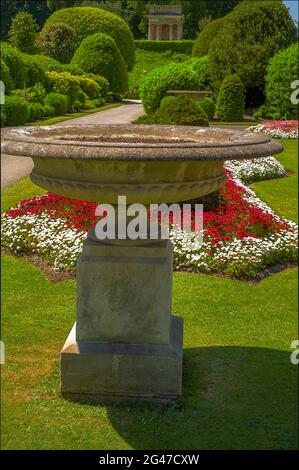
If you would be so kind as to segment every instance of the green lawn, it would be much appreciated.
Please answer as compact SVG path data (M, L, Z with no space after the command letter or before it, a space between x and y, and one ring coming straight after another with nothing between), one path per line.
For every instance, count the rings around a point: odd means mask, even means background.
M75 319L75 281L69 281L53 284L36 268L25 260L3 255L2 287L3 317L3 337L6 349L6 363L3 368L2 445L4 449L197 449L297 449L298 406L297 401L298 382L297 368L290 363L290 343L298 337L297 322L297 269L289 269L255 284L203 275L174 273L173 313L183 317L185 323L183 393L181 400L175 406L125 405L108 407L74 403L61 399L59 395L59 352ZM254 185L260 195L271 195L271 204L289 217L295 218L297 193L293 176L284 180L268 181ZM38 189L26 180L5 190L3 196L3 208L13 204L16 200L29 196ZM279 158L294 172L297 158L294 142L286 142L286 151ZM276 185L285 182L288 189L288 198L276 191Z

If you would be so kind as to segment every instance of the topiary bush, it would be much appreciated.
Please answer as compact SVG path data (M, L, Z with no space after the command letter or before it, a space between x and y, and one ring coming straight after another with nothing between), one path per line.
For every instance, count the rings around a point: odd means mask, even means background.
M197 83L197 89L203 90L207 90L211 89L210 80L210 75L209 60L208 56L202 56L204 57L193 58L185 62L185 64L191 68L196 73L198 85Z
M198 102L188 97L182 96L178 97L175 97L175 99L167 102L156 112L156 120L158 124L166 125L203 126L208 126L209 124L208 118L206 114L200 106Z
M44 116L47 117L51 117L55 116L55 108L53 106L46 104L44 106Z
M46 71L54 71L61 72L65 71L64 69L65 65L60 63L60 62L50 57L39 54L35 54L30 56L33 59L37 62L38 62L41 67Z
M124 93L128 88L128 80L127 67L115 42L110 35L99 33L90 36L83 40L80 46L76 51L70 64L78 66L86 72L102 75L109 81L110 87L113 92Z
M161 101L166 94L167 91L171 89L180 89L193 90L198 88L198 79L196 74L189 65L186 65L186 63L178 64L173 63L166 66L155 69L145 76L140 85L140 94L146 114L154 114L160 106Z
M48 81L48 90L56 93L60 93L68 96L71 104L76 100L79 99L79 95L82 91L80 87L80 78L76 76L72 75L68 72L57 72L53 71L51 72L46 72L47 77Z
M199 57L207 55L212 41L213 41L217 34L223 27L223 18L217 18L206 25L203 29L198 35L194 43L192 51L192 56Z
M11 44L16 47L21 51L27 53L34 53L35 49L34 44L39 27L34 17L28 12L23 11L16 14L16 15L12 20L11 26L8 34Z
M1 107L1 111L6 117L5 124L9 126L13 126L24 125L28 120L29 114L28 105L24 98L17 96L5 96L5 103Z
M38 56L26 54L22 54L22 59L24 63L26 71L26 85L30 87L35 85L37 83L41 83L46 86L47 81L46 70L47 70L43 63L40 61Z
M50 24L44 28L39 34L36 40L36 46L41 53L45 55L53 58L60 61L62 63L69 63L74 53L76 48L75 44L76 40L76 33L74 28L64 23L58 22L56 23Z
M232 122L236 121L240 121L243 117L245 110L245 95L244 86L239 76L235 74L236 75L228 75L224 80L221 86L219 94L217 100L217 114L221 121Z
M55 115L58 116L66 114L68 109L69 101L68 96L60 93L54 93L52 92L47 95L44 100L44 104L53 107L55 111Z
M45 111L44 106L40 103L34 102L32 103L28 103L28 109L29 113L28 120L31 122L41 119L45 115Z
M287 7L277 0L255 1L244 0L235 7L233 11L224 17L222 30L220 30L211 44L209 51L209 57L213 86L218 90L224 78L228 75L236 73L241 79L246 89L257 87L263 88L266 68L270 58L276 53L286 48L296 40L296 29Z
M7 93L13 89L13 82L10 73L9 68L2 58L1 57L0 72L0 79L4 84L6 93Z
M1 59L5 62L9 69L12 82L12 88L22 88L25 86L27 79L26 69L22 53L18 49L11 45L5 42L1 42L0 47L1 55Z
M215 114L216 108L216 106L213 99L207 96L199 102L200 106L204 111L207 114L209 121L213 119Z
M271 59L267 68L265 92L266 98L266 102L263 108L264 110L262 114L277 119L290 119L298 117L298 107L296 104L292 104L290 96L292 92L291 83L296 80L298 80L299 73L298 66L298 56L299 52L297 43L277 54Z
M165 96L161 101L160 105L160 109L163 108L169 104L167 103L169 103L176 99L176 97L172 95L168 95L170 96Z
M72 27L76 33L76 39L75 46L78 47L83 39L96 33L105 33L111 36L115 41L127 65L128 70L132 70L135 62L135 49L133 37L128 25L123 19L116 15L100 8L92 7L72 7L70 8L60 9L54 12L48 19L45 24L45 28L55 23L63 23Z
M84 77L89 78L96 82L100 88L100 95L104 98L106 97L109 91L109 83L107 79L105 77L98 75L90 73L91 74L85 74Z
M85 76L81 76L79 81L81 89L84 91L89 98L93 99L101 97L101 89L100 87L95 80Z

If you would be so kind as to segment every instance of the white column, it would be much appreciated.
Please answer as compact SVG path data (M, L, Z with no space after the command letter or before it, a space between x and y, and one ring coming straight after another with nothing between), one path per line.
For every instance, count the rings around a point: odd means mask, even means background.
M173 24L171 24L169 25L170 29L169 39L172 40L173 40Z
M160 40L160 25L158 22L156 32L156 40Z

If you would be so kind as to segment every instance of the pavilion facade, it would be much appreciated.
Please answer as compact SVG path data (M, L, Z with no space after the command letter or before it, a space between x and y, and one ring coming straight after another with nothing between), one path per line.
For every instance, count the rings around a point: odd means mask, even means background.
M184 16L182 13L182 7L174 5L155 5L150 8L148 18L148 40L181 40L183 36L183 26Z

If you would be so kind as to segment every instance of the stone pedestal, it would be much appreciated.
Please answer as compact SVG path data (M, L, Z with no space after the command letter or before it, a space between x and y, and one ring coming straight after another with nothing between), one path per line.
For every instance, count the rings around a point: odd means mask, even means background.
M89 234L78 262L77 283L77 323L72 330L61 352L61 393L67 398L105 402L113 400L148 400L168 401L175 400L181 393L182 357L183 325L182 319L171 315L172 297L172 245L168 240L158 241L143 241L142 244L127 240L118 240L112 244L96 240L93 228Z

